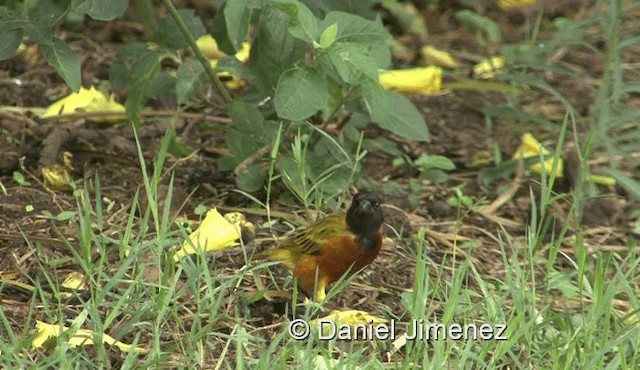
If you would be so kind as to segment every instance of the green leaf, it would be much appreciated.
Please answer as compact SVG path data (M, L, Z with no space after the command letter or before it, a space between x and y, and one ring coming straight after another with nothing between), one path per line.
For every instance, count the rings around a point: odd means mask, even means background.
M388 32L384 27L380 20L373 21L367 20L357 15L336 11L331 11L320 24L320 29L325 29L334 24L338 26L336 41L363 43L361 44L372 45L381 44L388 48L385 43L391 38Z
M260 143L252 140L247 140L247 134L232 128L227 130L226 135L226 142L227 148L231 154L231 156L224 156L219 158L218 165L219 170L224 171L229 171L234 169L237 165L260 149L261 145Z
M266 178L266 169L259 164L255 163L250 165L242 172L237 175L236 180L236 184L240 190L248 192L254 192L260 190Z
M442 183L446 181L447 181L448 177L447 173L439 169L431 169L424 171L420 177L434 183Z
M390 63L391 57L388 42L392 37L384 27L380 20L371 21L356 15L337 11L334 11L329 13L320 25L320 29L325 29L334 24L337 24L337 33L335 42L352 42L367 47L371 56L374 60L378 68L386 68Z
M287 13L291 18L288 30L293 36L309 44L311 44L317 40L319 35L318 22L317 18L313 14L306 5L296 0L277 0L272 2L273 4Z
M472 10L464 9L455 13L455 17L465 26L473 31L484 33L490 42L502 42L502 37L500 28L496 22L487 17L478 14Z
M320 40L318 46L319 48L324 49L328 48L333 45L336 39L338 28L338 27L337 23L334 23L323 31L320 36Z
M65 81L70 88L74 91L78 91L81 86L81 78L80 59L76 53L72 51L66 43L58 39L54 39L49 43L41 44L40 49L48 64L55 68Z
M13 174L13 180L19 185L24 187L29 186L31 185L29 181L26 180L26 179L23 174L17 171L14 171Z
M386 119L380 121L374 120L380 127L386 129L399 136L419 141L429 141L429 135L426 123L420 113L411 102L402 96L390 91L385 91L390 104L390 110Z
M147 88L147 92L146 94L147 98L158 96L166 97L172 99L176 97L176 87L177 83L176 76L171 74L168 72L159 72L154 75Z
M280 75L296 63L304 58L305 54L305 44L291 35L288 31L289 16L283 11L273 7L267 7L261 13L257 31L257 36L251 50L249 65L253 74L256 78L255 82L259 89L270 92L274 89L278 82Z
M4 60L14 56L22 41L23 35L23 31L19 29L15 29L4 33L0 33L0 37L3 41L0 45L0 60Z
M350 84L358 84L363 80L368 78L374 80L378 80L378 72L375 61L371 57L367 49L359 44L344 42L336 43L336 44L328 50L328 55L333 66L342 80Z
M332 11L340 11L360 16L367 19L374 19L378 14L373 7L378 5L380 1L378 0L325 0L321 1L311 0L306 0L305 2L311 9L314 13L320 17Z
M204 68L200 62L195 58L187 58L184 63L179 66L176 75L176 94L177 104L181 105L188 101L194 94L200 90L207 79Z
M123 15L129 3L129 0L112 0L108 1L100 0L73 0L71 7L71 9L77 12L89 15L92 18L97 20L108 21L112 20Z
M304 120L314 114L319 110L325 107L327 100L327 91L324 78L320 71L306 68L294 68L283 73L279 80L275 94L275 106L277 114L281 118L296 121Z
M235 0L226 2L223 10L226 28L228 37L234 49L239 50L246 38L249 29L250 15L250 11L248 7L248 0Z
M391 107L389 96L382 86L376 81L366 81L359 86L359 91L367 112L373 122L383 122L387 120L389 116Z
M424 154L414 161L414 164L424 170L430 169L453 170L456 168L454 163L448 158L443 156L437 155L428 155Z
M153 77L156 73L160 66L160 59L158 55L154 53L145 53L137 60L133 66L130 80L128 86L128 97L125 106L127 114L127 118L136 126L140 126L140 121L139 114L144 103L147 97L148 88Z
M234 123L238 130L247 133L255 133L259 135L265 134L263 125L265 121L264 117L255 105L239 100L234 100L227 106L227 113ZM270 141L272 138L265 138Z
M109 80L114 86L122 88L126 87L129 82L134 64L141 58L141 54L147 53L147 45L143 43L129 43L119 48L114 56L109 73Z
M159 23L158 28L153 38L159 44L169 49L177 50L187 48L189 45L174 19L170 15L166 15ZM200 36L204 35L206 31L200 19L196 15L194 10L190 9L179 9L178 13L190 33L194 39L198 39Z
M20 14L5 7L0 7L0 40L4 41L0 45L0 60L4 60L14 56L22 40L24 32L24 26L26 25L26 21Z

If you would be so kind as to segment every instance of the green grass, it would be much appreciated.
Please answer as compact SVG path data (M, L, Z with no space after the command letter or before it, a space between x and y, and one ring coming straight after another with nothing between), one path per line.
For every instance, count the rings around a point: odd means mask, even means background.
M626 249L599 244L599 235L592 235L581 224L585 202L599 194L592 185L579 180L570 195L553 192L554 176L536 178L539 193L529 189L531 209L526 227L518 232L499 227L484 230L491 238L455 243L447 255L439 253L445 247L434 244L427 228L393 241L404 266L415 266L411 288L396 297L399 309L391 312L381 305L374 315L396 320L398 340L412 321L449 325L506 325L505 340L357 341L321 340L314 333L306 340L294 340L288 333L288 323L298 318L308 321L327 313L318 305L299 305L293 283L271 273L273 265L254 260L252 247L244 245L231 264L230 250L173 263L172 252L188 234L170 218L170 194L163 207L158 204L158 189L172 133L163 139L150 175L138 147L144 182L128 210L116 217L103 198L99 176L74 191L77 206L72 216L50 221L59 228L65 249L52 252L39 242L27 240L39 275L30 277L35 290L21 293L27 302L4 302L0 311L0 368L196 368L405 368L634 369L640 367L640 253L633 236L621 236ZM577 34L599 24L609 47L604 59L604 75L598 88L594 86L596 99L586 135L579 127L577 114L567 99L536 75L522 74L516 79L558 98L568 111L563 124L555 127L559 132L554 158L560 158L566 138L576 142L580 180L590 172L587 161L597 150L615 156L637 150L637 112L619 108L631 92L637 90L637 83L623 84L624 67L619 56L623 47L637 46L638 40L626 41L617 20L625 15L622 1L600 2L605 12L573 26ZM299 178L279 179L274 168L282 133L280 129L270 154L266 203L270 205L272 182L283 180L305 209L321 209L326 201L316 190L331 173L321 173L316 181L307 177L304 143L299 135L294 139L292 152ZM266 305L259 290L247 296L256 276L269 276L261 280L294 292L283 317L275 317L268 326L256 320L256 310ZM110 335L120 341L147 349L145 354L121 351L100 341L98 333L92 339L96 344L71 348L67 340L80 328ZM67 326L70 330L38 349L31 348L36 320ZM65 298L60 287L67 271L81 271L87 280L87 290ZM531 61L532 65L520 64L528 72L562 42L569 43L566 29ZM352 184L355 170L363 156L359 145L353 163L346 152L344 161L336 165L350 173L347 183ZM638 183L613 167L609 170L631 194L640 194ZM461 234L472 212L461 208L453 228ZM552 207L561 202L570 212L564 220L555 219ZM8 308L24 311L25 322L14 322ZM346 279L328 295L337 294L354 279ZM138 198L146 198L145 208L138 208ZM521 102L513 100L510 105L516 110ZM8 285L0 284L0 292L9 291ZM532 34L539 35L538 20ZM327 136L331 143L340 148L338 142Z
M565 238L564 231L547 242L542 240L548 228L546 211L555 199L547 183L554 180L542 178L542 198L532 197L531 222L524 236L513 235L504 230L496 231L501 269L490 275L474 258L473 246L455 245L454 257L435 261L429 252L434 247L427 243L428 231L421 229L415 237L413 289L398 297L405 311L386 313L388 319L395 318L399 338L412 320L449 325L506 325L505 340L416 340L394 347L392 341L355 341L319 340L315 334L307 340L294 340L287 334L288 321L298 317L308 321L319 315L319 306L307 306L304 312L276 319L272 328L255 327L252 323L251 305L237 288L253 273L264 273L267 266L247 260L244 266L231 271L221 254L211 257L200 256L174 265L170 249L181 242L187 233L177 231L168 217L168 202L161 210L152 201L146 209L138 210L135 205L117 222L107 225L99 180L96 176L93 195L86 188L76 190L77 216L71 221L77 233L77 243L67 243L70 266L78 266L88 279L88 291L70 299L56 298L62 278L51 259L36 259L44 279L34 279L27 322L13 323L0 311L1 330L8 335L0 344L2 368L20 368L38 365L65 368L101 368L107 365L125 368L171 367L244 368L318 367L323 361L331 368L425 367L488 368L635 368L640 361L640 335L637 292L640 257L632 244L627 253L591 252L580 227L573 238ZM132 345L140 345L148 350L146 354L124 353L93 338L98 344L71 349L67 341L76 329L88 329L96 333L105 333ZM52 339L43 350L30 347L35 319L72 328L65 335ZM153 179L160 173L158 169L144 182L144 190L150 199L155 199ZM166 137L154 168L161 168L168 141ZM556 261L563 258L565 267L559 271ZM379 316L386 312L370 312Z

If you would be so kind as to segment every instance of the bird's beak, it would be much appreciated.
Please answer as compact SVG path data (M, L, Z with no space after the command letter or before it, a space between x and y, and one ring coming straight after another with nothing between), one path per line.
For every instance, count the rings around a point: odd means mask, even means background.
M362 211L366 212L370 212L373 210L373 206L371 202L369 200L365 199L360 202L359 207Z

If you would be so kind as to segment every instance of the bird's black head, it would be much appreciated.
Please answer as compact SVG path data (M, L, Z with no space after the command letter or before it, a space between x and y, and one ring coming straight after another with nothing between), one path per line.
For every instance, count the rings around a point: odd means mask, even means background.
M378 232L383 222L384 218L381 208L381 200L378 194L371 192L361 192L355 195L349 208L346 215L346 221L349 228L358 238L364 247L374 249L377 238Z

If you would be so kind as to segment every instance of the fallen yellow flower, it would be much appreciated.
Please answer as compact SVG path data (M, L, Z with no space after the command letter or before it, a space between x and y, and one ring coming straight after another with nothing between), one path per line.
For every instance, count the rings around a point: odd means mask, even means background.
M90 112L109 112L118 113L117 115L97 116L89 116L86 120L99 123L112 123L123 119L123 115L125 111L125 107L115 101L113 94L108 98L101 92L97 90L92 86L88 89L81 87L77 93L73 93L53 103L47 108L42 116L43 118L56 116L62 114L66 114Z
M473 75L478 78L485 79L490 79L494 77L496 72L503 68L505 64L505 59L502 57L491 57L480 62L473 67Z
M175 253L174 257L174 261L178 261L185 256L201 252L215 251L237 246L241 236L243 224L246 220L243 215L237 216L231 222L220 214L215 207L208 211L200 226L195 231L190 234L188 239L183 244L182 248Z
M41 173L43 177L45 187L54 190L63 191L71 188L72 178L70 174L73 170L71 159L73 157L71 153L65 151L63 154L63 164L56 163L42 168Z
M379 78L380 83L384 88L404 94L431 94L441 90L442 80L442 68L434 66L421 67L401 70L392 70L381 72Z
M59 336L69 329L68 327L46 323L41 321L36 321L36 327L38 334L33 340L32 343L33 348L41 348L48 339ZM69 338L68 342L71 348L75 348L84 345L93 345L94 332L84 329L78 329L74 335ZM116 340L112 337L106 334L100 334L99 336L103 342L110 345L114 345L124 352L146 353L146 349L139 347L135 347Z
M441 67L453 69L457 69L460 67L460 63L449 53L445 51L440 50L430 45L426 45L420 49L420 53L422 58L422 62L426 65L433 65Z
M62 288L63 287L76 290L85 290L87 289L85 276L79 272L75 271L68 274L65 278L62 284Z
M310 321L310 326L313 328L318 328L320 321L323 325L331 325L326 322L331 321L337 326L342 326L347 325L354 328L358 325L371 325L376 326L376 325L388 323L387 319L371 315L365 311L355 310L344 310L346 311L333 310L327 315L321 318Z
M534 0L496 0L497 5L502 9L506 10L520 8L532 5L536 3L538 1Z
M516 159L522 158L524 159L532 157L539 157L540 155L547 156L551 154L542 144L529 133L524 133L521 138L521 144L511 158ZM563 162L562 158L558 158L556 170L556 177L563 177ZM549 174L551 172L554 160L553 157L544 161L544 165L545 173ZM529 168L532 173L540 174L542 167L540 163L534 163Z

